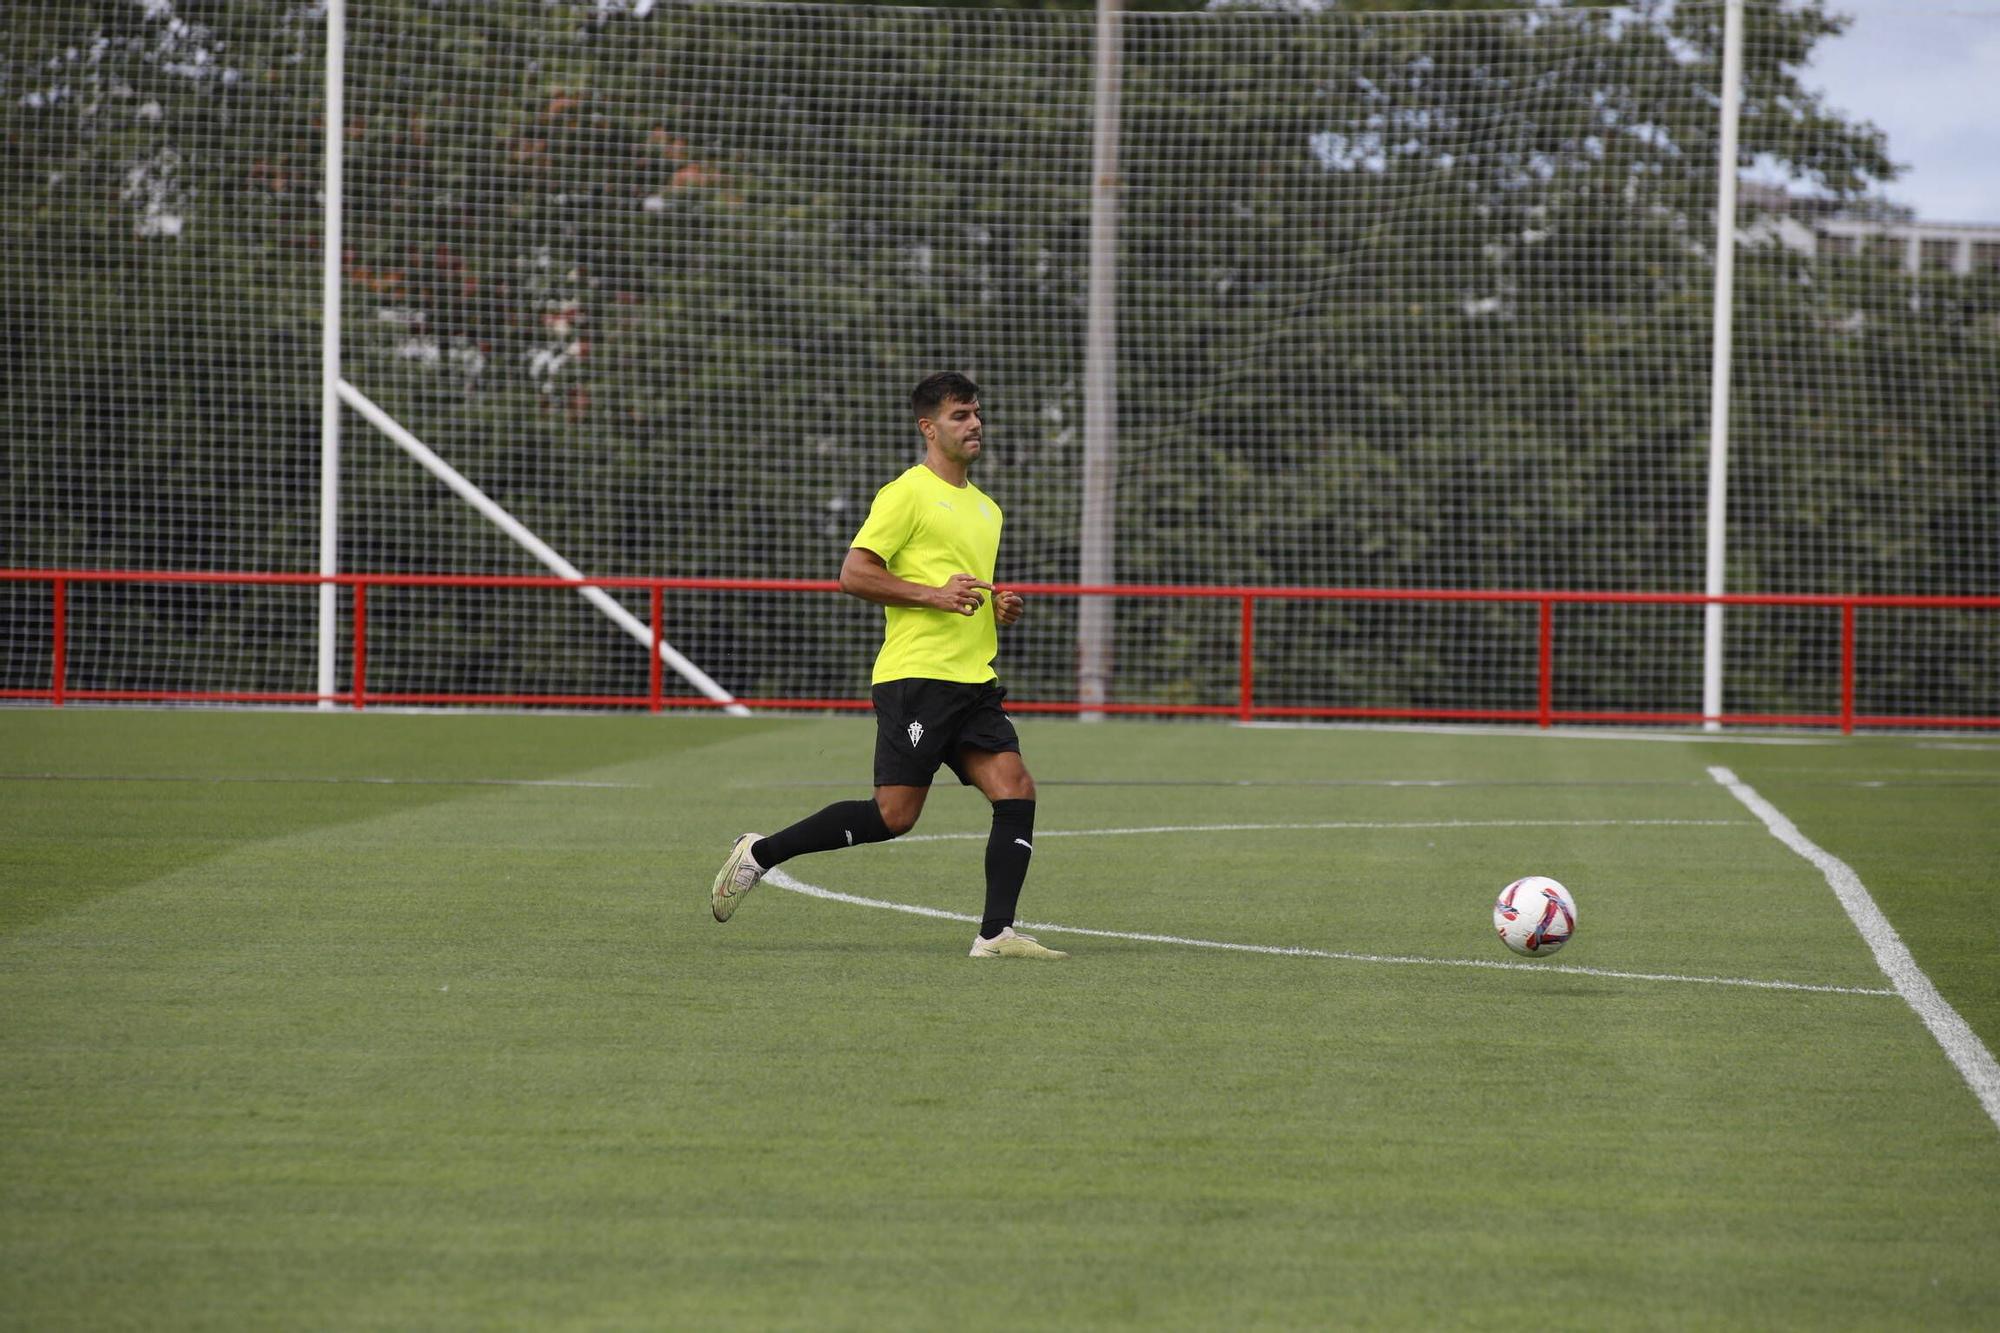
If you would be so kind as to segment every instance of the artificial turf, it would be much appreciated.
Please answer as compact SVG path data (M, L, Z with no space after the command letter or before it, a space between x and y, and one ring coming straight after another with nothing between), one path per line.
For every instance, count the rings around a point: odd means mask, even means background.
M1725 764L1858 873L1927 973L1990 1049L1999 1037L2000 746L1930 737L1773 744L1201 725L1021 723L1041 809L1023 915L1074 957L1058 965L968 960L968 923L760 887L727 926L710 920L705 889L731 838L864 793L872 726L864 720L0 710L0 1326L50 1328L1991 1327L2000 1317L2000 1128L1876 964L1819 871L1777 841L1707 771ZM912 839L788 863L792 881L884 904L977 916L984 803L941 786ZM1494 891L1522 873L1555 874L1577 893L1579 934L1550 964L1509 969L1487 919ZM1145 935L1403 959L1376 962L1162 943Z

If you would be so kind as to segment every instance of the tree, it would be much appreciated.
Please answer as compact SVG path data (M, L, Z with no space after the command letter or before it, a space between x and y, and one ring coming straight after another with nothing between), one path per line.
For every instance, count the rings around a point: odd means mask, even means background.
M1013 578L1073 576L1093 29L1081 13L367 1L350 12L345 353L349 376L586 569L603 573L830 575L875 482L908 454L893 406L912 380L940 364L979 369L1001 428ZM1122 577L1144 581L1622 588L1700 586L1719 6L1408 13L1358 3L1333 14L1234 8L1126 20ZM316 466L319 114L316 15L250 1L36 4L5 9L0 132L8 145L0 219L9 363L22 369L7 412L7 563L310 567ZM1967 553L1993 534L1990 476L1955 466L1991 436L1993 293L1979 284L1927 285L1919 321L1894 275L1754 248L1743 253L1736 586L1965 589ZM1835 199L1856 199L1893 171L1877 131L1839 119L1797 82L1812 45L1838 29L1821 6L1751 3L1742 152ZM1369 701L1437 702L1463 687L1457 641L1485 626L1450 617L1301 609L1270 643L1272 686L1324 701L1329 658ZM523 557L393 452L363 434L347 455L346 559L361 569L524 569ZM1121 619L1128 692L1210 698L1234 681L1233 625L1135 610ZM462 671L497 685L563 669L612 679L630 648L559 624L496 662L493 600L450 605ZM743 663L737 690L845 692L857 621L831 600L791 631L809 650ZM1655 685L1656 631L1609 616L1579 619L1582 672L1564 697L1612 700ZM682 647L728 644L732 616L674 608ZM1058 650L1014 673L1026 692L1064 691L1069 663ZM1885 389L1879 399L1819 392L1828 371ZM1802 411L1820 464L1798 483ZM1902 458L1940 460L1887 478L1881 442Z

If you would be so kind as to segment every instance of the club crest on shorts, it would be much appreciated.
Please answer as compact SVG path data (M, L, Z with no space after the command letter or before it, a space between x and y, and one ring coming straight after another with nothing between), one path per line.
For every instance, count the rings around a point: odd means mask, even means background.
M907 729L911 744L914 749L919 743L924 732L923 724L919 721L912 721Z

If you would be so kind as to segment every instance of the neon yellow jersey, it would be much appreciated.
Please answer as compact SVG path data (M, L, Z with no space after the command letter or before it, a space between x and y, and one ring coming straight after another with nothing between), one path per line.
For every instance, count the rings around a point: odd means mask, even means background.
M877 553L891 572L905 580L934 587L943 585L955 573L969 573L989 583L993 580L1002 525L1001 508L975 486L954 487L920 463L879 489L865 522L850 545ZM885 638L874 668L872 683L916 677L977 684L995 679L997 636L991 595L972 616L925 608L885 607Z

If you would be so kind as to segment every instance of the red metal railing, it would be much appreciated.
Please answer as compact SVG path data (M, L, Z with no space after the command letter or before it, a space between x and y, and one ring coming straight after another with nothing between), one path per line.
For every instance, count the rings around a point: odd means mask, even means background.
M1546 728L1561 723L1721 724L1862 727L2000 727L2000 717L1860 714L1856 709L1856 609L2000 610L2000 597L1836 594L1724 594L1510 590L1253 587L1186 585L1024 583L1009 585L1028 595L1188 599L1236 599L1240 604L1238 698L1229 704L1102 703L1055 700L1009 702L1019 712L1221 716L1241 720L1294 718L1530 722ZM660 660L667 591L836 593L839 586L832 580L613 577L576 580L540 576L236 573L187 571L0 570L0 582L49 584L51 590L52 676L46 689L0 689L0 699L42 701L58 707L73 701L341 704L346 706L445 704L592 706L661 709L722 707L703 695L667 694ZM1830 714L1727 713L1711 719L1696 711L1586 711L1557 709L1554 698L1555 610L1558 605L1710 605L1839 609L1841 615L1838 713ZM75 584L275 586L335 586L351 589L351 688L333 693L75 689L68 686L69 590ZM367 685L369 588L644 589L650 592L651 661L646 695L371 692ZM1532 603L1538 608L1538 697L1535 709L1259 705L1255 699L1255 616L1260 601L1338 601L1372 603ZM735 702L749 708L792 710L861 710L871 706L866 698L739 698Z

